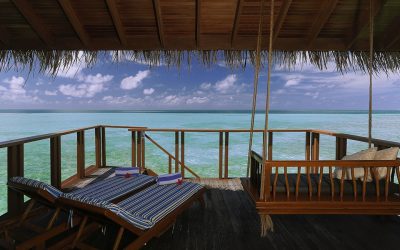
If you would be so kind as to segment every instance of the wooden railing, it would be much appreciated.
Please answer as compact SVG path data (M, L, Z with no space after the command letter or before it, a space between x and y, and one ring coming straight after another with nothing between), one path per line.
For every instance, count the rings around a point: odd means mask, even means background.
M249 129L169 129L126 126L98 125L93 126L47 134L0 142L0 148L7 148L7 179L16 176L24 176L24 147L27 143L44 140L49 140L50 144L50 182L53 186L61 188L70 184L79 179L83 178L89 173L100 167L110 166L107 162L107 131L113 129L125 129L130 131L131 135L131 150L132 164L146 169L146 141L155 145L168 159L168 170L165 172L181 172L184 177L187 171L196 178L201 178L200 174L186 164L185 153L185 136L189 133L202 133L215 134L219 140L216 146L218 149L218 178L229 178L229 159L230 137L231 133L250 133ZM304 129L300 130L287 130L269 130L265 136L268 136L267 157L269 161L273 160L273 136L277 133L304 133L305 137L305 160L319 160L319 149L320 135L328 135L336 138L336 160L347 154L347 144L348 140L367 142L368 138L364 137L319 130ZM61 175L62 136L76 134L76 150L77 154L76 167L76 174L67 179L62 182ZM91 166L86 166L85 161L85 133L89 131L94 131L95 149L95 164ZM175 145L174 152L169 152L158 142L150 135L153 132L171 133L175 140ZM8 211L15 213L19 212L23 206L23 196L11 190L8 190ZM394 146L400 146L400 143L376 139L372 139L373 144L381 149ZM253 153L251 164L255 166L261 167L261 157ZM260 168L256 175L252 175L253 180L259 184L260 182ZM257 129L252 132L264 134L264 130ZM318 168L312 168L312 173L317 173Z

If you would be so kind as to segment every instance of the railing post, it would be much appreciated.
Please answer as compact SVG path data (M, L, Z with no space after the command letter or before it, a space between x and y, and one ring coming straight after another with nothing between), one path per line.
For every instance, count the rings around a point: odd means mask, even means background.
M171 156L168 156L168 173L171 174L172 172L172 160Z
M61 138L60 136L56 136L51 138L50 139L50 150L51 178L51 185L57 188L61 188Z
M223 132L219 132L219 179L222 179L223 173Z
M341 160L347 153L347 138L344 138L336 137L336 160Z
M320 134L318 133L314 133L314 132L311 134L312 144L311 159L316 161L319 160L319 148ZM313 167L312 169L312 173L318 173L318 167Z
M142 158L142 163L141 165L144 170L146 168L145 161L145 131L142 131L141 136L141 141L142 151L141 149L142 155L141 160Z
M179 171L179 132L177 131L175 131L175 173L178 173Z
M181 131L181 174L183 179L185 176L185 146L184 148L185 144L185 135L184 131Z
M77 174L78 178L82 178L81 179L85 177L85 149L84 130L77 132Z
M96 166L97 168L101 167L101 140L101 127L96 127L95 130L95 148Z
M137 157L136 161L137 159L137 167L139 167L141 173L142 169L142 143L141 136L142 138L142 133L141 131L137 131L137 139L136 137L137 145L137 151L136 153Z
M131 134L131 152L132 166L137 166L136 159L136 131L132 131Z
M311 137L310 139L311 135L310 132L306 132L305 149L305 160L310 160L311 148Z
M24 176L24 144L16 144L18 145L11 146L7 148L7 179L17 176ZM24 204L24 198L22 194L13 190L8 187L8 211L11 215L15 215L21 212L23 208Z
M273 157L273 132L268 132L268 151L267 160L272 161Z
M106 159L106 128L104 127L102 127L101 132L102 132L101 135L101 145L102 151L101 149L102 157L102 167L106 167L107 166Z
M224 178L228 178L229 174L228 166L229 156L229 132L225 132L225 146L224 151L225 149L224 164Z

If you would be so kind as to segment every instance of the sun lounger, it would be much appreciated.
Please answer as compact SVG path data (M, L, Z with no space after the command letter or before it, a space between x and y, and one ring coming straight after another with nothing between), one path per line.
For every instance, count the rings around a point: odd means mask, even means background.
M72 194L63 194L60 198L60 203L78 210L96 220L102 221L107 220L116 223L120 228L114 244L114 249L118 248L120 241L125 230L129 230L139 237L126 248L131 249L137 249L144 245L147 241L163 232L175 221L176 217L192 204L196 199L203 203L202 195L205 190L203 186L195 183L187 182L181 184L160 185L155 184L139 192L120 202L116 203L107 202L89 198L83 199ZM85 217L80 227L77 237L74 241L72 247L76 246L83 231L88 217Z
M67 194L52 186L43 182L22 177L13 177L8 182L9 187L31 198L31 200L19 221L17 227L23 224L36 202L51 208L54 208L55 210L44 231L47 233L47 237L40 235L40 239L48 239L67 229L67 226L60 226L52 230L50 230L58 217L62 207L56 202L62 194ZM89 185L83 188L75 190L69 193L74 195L76 197L80 197L80 199L89 198L95 198L106 202L117 201L125 196L132 194L154 183L155 183L156 178L145 175L137 175L127 178L120 176L114 176L98 182ZM25 246L32 246L37 243L34 238L27 242L21 243Z

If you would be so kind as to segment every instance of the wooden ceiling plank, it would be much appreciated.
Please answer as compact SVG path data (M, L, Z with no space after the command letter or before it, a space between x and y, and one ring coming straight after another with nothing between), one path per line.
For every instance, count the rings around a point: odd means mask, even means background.
M348 38L346 43L347 45L345 49L350 50L356 41L357 41L361 34L363 30L369 27L369 6L369 0L365 0L361 2L364 2L368 7L368 8L365 8L362 12L357 14L357 19L356 19L353 27L350 27L347 33L348 34ZM388 0L373 0L374 10L373 16L376 17L387 1Z
M9 33L6 28L1 25L0 26L0 39L1 43L2 43L6 46L10 46L11 44L10 37L11 37Z
M114 26L116 29L120 41L122 45L126 47L128 44L126 36L123 25L122 24L120 14L117 7L116 2L116 0L106 0L106 3L113 21Z
M391 49L393 45L395 45L400 39L399 25L400 23L400 16L399 16L395 18L394 19L388 27L383 33L382 36L382 40L378 42L378 48L381 49Z
M53 36L46 27L46 26L41 17L36 14L33 10L33 8L30 2L26 0L12 0L12 1L14 5L25 19L38 36L47 46L52 47L54 46L55 42L55 40Z
M310 47L318 36L320 32L323 28L331 16L336 7L338 3L338 0L326 0L322 3L322 7L318 13L317 17L312 24L308 38L307 47Z
M292 0L285 0L287 1L283 1L283 5L280 8L280 10L277 19L275 23L273 38L273 44L277 38L285 20L289 9L292 2Z
M243 4L243 0L237 0L237 4L235 16L233 25L232 29L231 40L231 45L232 49L234 47L234 43L236 39L238 31L238 27L240 22L240 16L242 12Z
M196 0L196 47L199 48L200 48L200 30L201 20L200 16L201 4L201 0Z
M79 19L79 18L72 6L70 0L58 0L58 1L66 16L82 43L86 48L90 48L91 42L90 43L90 38L88 35Z
M160 5L158 0L152 0L153 4L154 14L156 21L158 33L158 36L160 44L161 49L164 48L165 44L163 28L161 17L161 10Z

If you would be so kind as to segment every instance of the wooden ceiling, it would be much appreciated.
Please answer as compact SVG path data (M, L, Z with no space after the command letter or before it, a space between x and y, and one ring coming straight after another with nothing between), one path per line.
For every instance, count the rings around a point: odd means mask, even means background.
M261 0L0 0L0 49L35 49L40 50L45 49L128 50L255 50ZM367 51L369 47L368 39L369 21L369 0L275 0L274 50L298 50L321 51L333 50L344 51ZM375 32L375 51L400 51L400 0L374 0ZM263 47L266 48L267 43L270 0L265 1L266 14L263 31L264 39Z

